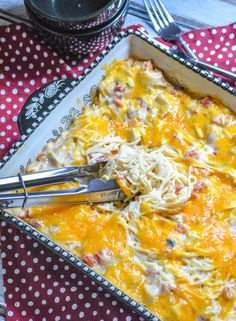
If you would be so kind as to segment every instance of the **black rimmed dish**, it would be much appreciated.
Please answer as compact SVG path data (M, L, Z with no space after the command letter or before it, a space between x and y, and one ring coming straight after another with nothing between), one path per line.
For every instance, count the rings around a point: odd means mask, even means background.
M104 74L104 66L108 65L115 59L119 60L135 56L139 59L152 60L165 74L177 88L184 89L203 97L210 96L220 101L234 111L236 111L236 91L226 83L214 77L208 72L197 67L167 50L159 43L140 31L130 29L115 37L112 42L84 71L77 79L63 79L52 82L39 89L27 99L18 119L20 125L21 137L12 147L0 162L0 177L12 176L24 171L31 161L37 157L45 144L60 136L63 131L68 129L74 117L81 114L82 106L92 104L94 95ZM139 303L134 300L84 263L59 244L53 241L18 217L14 216L6 211L0 210L0 218L16 227L59 255L65 262L74 266L80 272L84 273L92 280L109 292L122 302L130 307L147 321L161 321L156 316Z
M125 0L123 5L120 10L111 21L103 25L99 28L92 29L88 32L67 33L63 33L56 30L50 29L39 21L27 4L25 3L28 14L33 26L39 35L41 35L50 46L54 48L61 53L64 53L72 55L76 55L80 54L84 55L93 52L99 51L105 48L120 31L122 27L128 10L129 0Z
M65 33L80 31L87 32L91 29L99 27L112 21L121 9L124 4L125 0L68 0L25 0L25 4L31 11L40 24L44 25L51 29L61 32L67 32Z

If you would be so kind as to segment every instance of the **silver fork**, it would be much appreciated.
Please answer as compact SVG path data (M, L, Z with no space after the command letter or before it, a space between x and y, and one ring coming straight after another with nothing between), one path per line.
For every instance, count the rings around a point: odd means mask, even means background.
M182 32L181 28L177 25L172 17L164 6L160 0L144 0L147 11L152 23L155 30L160 37L167 41L177 41L181 45L188 57L185 57L191 62L201 68L210 70L225 77L229 78L235 81L236 79L236 74L223 69L201 61L198 59L189 46L184 40L181 36Z

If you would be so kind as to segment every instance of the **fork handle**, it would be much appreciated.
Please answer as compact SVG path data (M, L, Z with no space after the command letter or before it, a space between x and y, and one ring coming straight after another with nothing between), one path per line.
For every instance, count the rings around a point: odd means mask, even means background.
M180 36L179 35L178 41L189 57L192 63L203 69L211 70L212 71L218 74L233 80L235 81L236 79L236 74L231 72L215 66L204 62L200 61L193 52L188 43Z
M203 62L199 60L194 61L196 62L192 62L195 64L199 67L203 69L207 69L212 71L218 74L231 79L235 81L236 81L236 74L226 70L220 68L210 64Z
M197 59L198 61L198 59L194 53L193 52L188 43L183 39L181 35L179 35L178 40L178 41L181 46L185 51L188 56L192 59L196 61Z

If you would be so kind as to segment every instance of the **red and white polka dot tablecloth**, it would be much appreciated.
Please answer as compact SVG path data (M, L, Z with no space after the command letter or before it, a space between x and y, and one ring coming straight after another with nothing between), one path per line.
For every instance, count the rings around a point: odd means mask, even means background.
M60 258L31 238L2 221L1 228L2 254L6 304L8 321L47 321L84 320L88 321L97 320L120 321L143 320L128 308L114 299L100 287L73 267L67 264ZM98 54L93 54L73 60L68 57L60 56L38 39L30 29L23 25L12 25L5 27L0 27L0 159L6 153L11 146L20 137L16 122L18 114L28 96L41 86L53 80L64 78L77 78ZM201 60L232 71L236 73L236 23L228 26L186 33L184 37ZM229 85L236 86L232 81Z

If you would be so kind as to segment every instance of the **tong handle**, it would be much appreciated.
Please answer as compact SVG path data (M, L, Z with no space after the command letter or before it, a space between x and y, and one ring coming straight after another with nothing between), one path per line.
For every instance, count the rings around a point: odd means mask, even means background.
M26 189L24 193L6 194L0 194L0 209L15 208L26 208L38 206L60 205L71 204L76 204L90 202L94 202L96 203L123 200L125 197L125 195L115 181L116 180L111 179L105 182L100 179L94 179L89 182L88 186L84 186L79 188L57 191L30 192L28 193Z
M58 183L62 182L64 183L70 181L74 181L78 177L93 175L99 171L100 167L104 165L104 163L97 163L97 164L85 166L77 167L69 167L54 169L46 171L38 172L34 173L8 177L0 179L0 192L13 190L22 189L22 180L26 187L32 187L45 185Z

